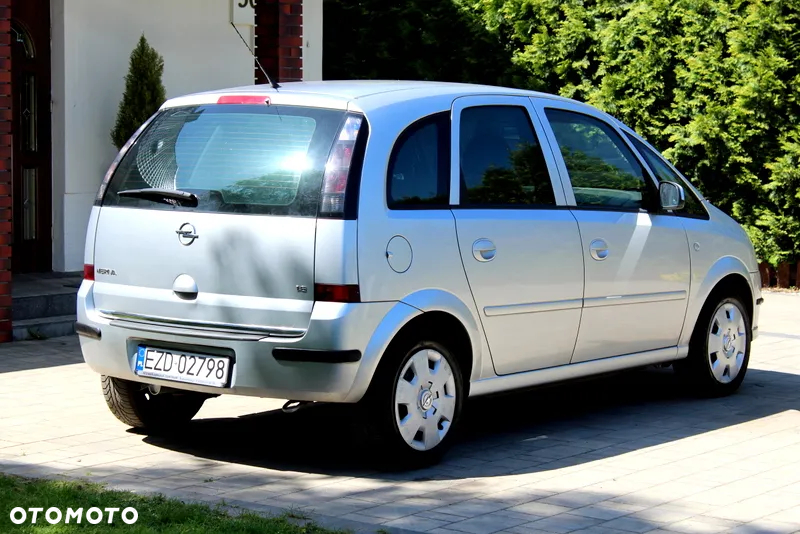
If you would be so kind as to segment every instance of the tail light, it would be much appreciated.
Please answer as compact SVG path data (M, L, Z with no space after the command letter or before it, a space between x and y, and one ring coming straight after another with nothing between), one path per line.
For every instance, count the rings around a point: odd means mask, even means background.
M346 303L356 303L360 302L360 291L358 285L342 285L320 284L315 284L314 291L314 301L320 301Z
M339 133L338 138L333 147L326 164L323 179L320 213L329 216L344 216L345 204L345 195L356 142L362 123L362 117L350 115L346 120Z
M90 264L85 264L83 270L83 279L89 281L93 281L94 279L94 265Z

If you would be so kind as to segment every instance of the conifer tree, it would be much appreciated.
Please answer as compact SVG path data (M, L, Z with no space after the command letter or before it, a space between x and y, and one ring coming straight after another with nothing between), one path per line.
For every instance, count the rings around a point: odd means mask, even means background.
M125 91L119 106L116 122L111 132L111 138L115 146L120 149L143 123L156 111L166 99L166 93L162 80L164 65L163 57L153 48L149 44L143 34L139 40L130 57L129 70L125 80Z

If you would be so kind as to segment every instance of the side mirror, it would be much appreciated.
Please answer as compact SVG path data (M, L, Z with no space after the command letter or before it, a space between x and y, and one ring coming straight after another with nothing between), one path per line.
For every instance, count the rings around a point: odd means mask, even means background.
M685 205L685 191L682 185L674 182L662 181L659 185L659 189L660 205L663 210L681 210Z

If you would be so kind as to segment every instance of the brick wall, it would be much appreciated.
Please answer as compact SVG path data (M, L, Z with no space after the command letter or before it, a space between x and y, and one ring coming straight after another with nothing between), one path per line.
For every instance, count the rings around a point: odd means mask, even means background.
M11 129L12 123L11 70L11 0L0 0L0 342L11 341L11 252L10 241L12 233L11 193L12 185L11 175L12 153Z
M303 47L302 24L302 17L303 9L302 0L257 0L255 11L255 37L256 53L260 62L271 78L279 82L302 81L302 53ZM266 83L266 78L256 66L256 83Z

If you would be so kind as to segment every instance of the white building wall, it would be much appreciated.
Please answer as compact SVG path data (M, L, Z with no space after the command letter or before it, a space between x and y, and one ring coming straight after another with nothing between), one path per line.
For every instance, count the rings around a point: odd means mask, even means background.
M315 81L322 80L323 40L323 0L303 0L303 38L304 42L303 57L303 81Z
M252 84L254 77L253 59L230 24L230 11L233 0L52 0L53 185L54 271L82 271L84 243L89 212L100 182L117 151L109 138L123 92L130 54L143 31L151 45L164 57L165 67L163 79L168 97L197 91ZM247 40L252 39L252 26L238 26Z

